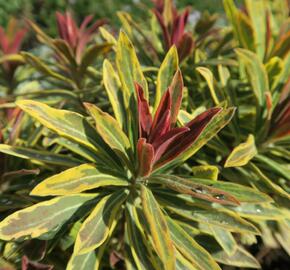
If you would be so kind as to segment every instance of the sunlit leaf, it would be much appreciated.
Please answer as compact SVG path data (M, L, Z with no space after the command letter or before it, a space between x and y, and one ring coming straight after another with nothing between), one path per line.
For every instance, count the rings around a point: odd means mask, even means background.
M46 179L39 184L32 190L30 194L36 196L53 196L58 195L77 194L83 191L106 186L126 186L129 184L126 180L98 170L95 166L88 164L85 164L69 169Z
M59 197L33 205L22 210L17 211L3 220L0 224L0 239L8 241L14 240L26 237L36 238L46 233L47 232L59 230L61 227L82 205L96 197L96 194L86 194L82 195L72 195Z

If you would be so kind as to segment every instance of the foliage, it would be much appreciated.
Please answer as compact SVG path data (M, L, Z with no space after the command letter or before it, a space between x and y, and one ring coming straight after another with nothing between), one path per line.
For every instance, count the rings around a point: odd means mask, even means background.
M123 28L120 33L108 19L93 21L93 17L78 13L74 15L85 19L78 25L71 12L56 13L55 20L58 36L50 35L36 22L28 19L25 30L12 18L7 34L1 27L0 40L2 48L0 148L1 155L0 210L0 268L20 269L220 269L227 265L238 268L259 268L260 264L247 247L256 244L260 249L283 248L289 255L289 167L290 139L289 50L289 8L286 1L246 1L240 10L232 0L223 0L228 25L216 14L202 13L194 25L191 18L193 9L188 7L180 12L171 0L152 1L153 10L143 4L144 20L129 9L116 14ZM35 34L39 43L31 50L21 51L20 44L28 29ZM12 50L7 50L9 38Z

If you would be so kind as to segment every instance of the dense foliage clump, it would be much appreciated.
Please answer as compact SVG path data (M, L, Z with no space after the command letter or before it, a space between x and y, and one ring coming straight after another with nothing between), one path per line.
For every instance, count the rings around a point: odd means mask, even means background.
M26 19L22 22L12 18L6 29L0 28L1 73L0 80L0 133L1 171L0 194L0 269L141 269L196 269L204 270L221 269L228 266L239 268L260 268L261 259L247 248L256 244L260 250L282 249L283 254L289 254L290 214L289 210L290 150L290 98L289 9L287 1L246 1L240 10L232 0L223 0L227 22L219 15L201 14L193 24L191 6L179 11L171 0L154 0L152 10L147 6L148 21L141 20L136 14L123 11L117 13L122 29L118 30L109 19L94 20L90 14L79 25L75 20L72 12L55 13L56 35L47 34L36 22ZM35 47L25 50L21 47L31 37L36 36Z

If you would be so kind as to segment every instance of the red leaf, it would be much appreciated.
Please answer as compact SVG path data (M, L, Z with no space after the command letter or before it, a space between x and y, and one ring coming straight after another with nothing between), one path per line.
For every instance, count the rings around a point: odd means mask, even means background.
M170 90L168 89L164 94L161 99L159 105L155 114L152 126L152 130L154 130L157 125L160 121L163 116L167 110L171 110L171 107L172 103Z
M155 164L168 149L171 144L172 143L176 140L179 140L180 136L185 133L189 131L190 129L186 127L182 127L180 128L176 128L172 129L162 136L157 140L153 143L153 148L154 146L155 152L154 162Z
M50 265L43 264L29 260L27 256L23 256L22 259L22 270L52 270L54 266Z
M146 143L146 139L144 138L140 138L138 141L137 145L138 161L139 161L138 168L138 175L141 176L146 176L150 174L152 170L154 155L154 149L152 145L148 143Z
M74 19L73 21L72 15L68 12L66 12L66 25L68 38L69 44L70 44L72 48L76 48L78 39L78 29L76 25Z
M188 8L179 16L177 16L174 22L173 27L171 39L171 44L178 44L182 36L183 36L189 13L189 8Z
M191 34L189 33L184 33L181 39L177 45L177 48L180 61L181 61L189 55L195 46L195 44Z
M92 15L88 15L88 17L87 15L81 24L79 30L80 32L84 32L88 24L92 21L93 17Z
M9 53L17 53L20 49L20 47L25 36L27 32L27 30L26 29L22 29L18 31L15 35L12 43L11 44L9 49Z
M163 34L163 38L165 43L165 49L168 50L169 50L172 44L171 45L170 34L165 24L162 16L157 10L153 10L154 13L158 21L161 28Z
M66 21L64 15L59 12L56 12L56 16L57 24L59 35L60 37L69 43L69 42L66 26Z
M186 125L190 130L184 134L175 141L170 145L170 149L157 165L157 167L158 167L170 161L176 157L192 145L215 115L216 115L223 109L219 108L212 108L202 113L195 118Z
M141 86L137 83L135 83L135 88L137 93L138 107L139 128L139 137L148 138L151 129L152 123L152 117L150 113L149 105L146 99L145 99L143 90Z
M161 118L158 122L156 126L153 129L153 125L152 127L148 141L151 143L155 142L154 141L159 139L159 138L170 130L170 120L171 112L169 109L165 111Z

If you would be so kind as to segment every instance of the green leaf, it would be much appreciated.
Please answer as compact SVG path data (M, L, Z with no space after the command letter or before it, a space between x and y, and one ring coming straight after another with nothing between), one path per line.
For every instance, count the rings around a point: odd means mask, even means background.
M273 159L267 157L267 156L259 154L255 156L255 160L262 164L266 164L269 168L270 169L274 172L278 174L283 177L289 181L290 181L290 170L289 166L287 169L287 165L285 166L281 166L281 164L277 162Z
M84 55L82 56L82 60L79 68L80 76L83 76L85 73L88 67L89 66L93 63L100 54L104 54L108 52L111 49L112 45L112 44L105 43L103 44L97 44L93 45L85 51Z
M66 156L68 155L55 154L51 152L43 151L36 150L18 146L13 146L2 144L0 144L0 152L11 155L21 158L26 159L28 159L32 161L37 161L50 164L69 167L78 165L82 162L72 157Z
M266 6L264 1L262 0L257 0L253 1L251 0L247 0L245 1L247 12L251 20L251 24L253 27L254 39L255 49L260 60L263 61L266 49L266 17Z
M115 117L121 127L124 127L124 112L125 112L122 94L122 92L120 88L121 87L121 83L118 76L115 71L110 62L106 59L103 64L103 79L106 91L109 99L112 106Z
M77 194L83 191L106 186L126 186L129 184L127 180L103 172L99 170L94 166L90 164L85 164L72 168L48 178L43 181L39 184L31 191L30 195L39 196L51 196L73 194Z
M155 110L156 110L162 96L170 85L173 77L178 68L179 61L178 60L178 55L177 50L175 46L172 46L171 48L166 55L159 69L157 77L157 81L155 97L155 102L154 106Z
M278 185L273 181L266 176L256 165L250 162L248 165L251 170L254 174L255 176L252 178L256 179L252 182L260 181L264 183L270 190L279 195L285 198L290 199L290 196L288 192Z
M205 179L193 178L192 177L191 181L198 184L198 183L206 185L210 185L211 187L220 189L230 193L231 194L239 201L242 202L257 203L272 202L273 200L271 197L266 194L252 188L242 185L234 183L226 182L218 180L219 181Z
M96 163L97 163L96 161L98 160L98 156L89 149L82 145L74 142L63 137L57 137L52 140L51 139L51 144L53 144L55 143L73 152L91 162Z
M231 153L228 157L224 165L224 167L237 167L246 165L257 153L257 150L255 144L255 140L254 135L250 134L245 142L240 144L233 149Z
M239 201L235 197L221 189L213 188L213 187L194 182L194 180L185 179L177 176L171 175L153 175L147 180L150 182L162 184L171 189L181 193L190 195L194 197L212 202L223 204L234 205L239 205Z
M80 255L72 254L71 258L70 259L66 268L66 270L82 270L95 269L96 257L95 251L93 251Z
M257 204L247 203L243 203L239 206L233 208L233 210L243 217L253 219L254 221L261 220L280 220L285 218L285 214L277 208L275 206L268 204Z
M183 256L199 269L208 270L220 270L220 267L216 263L208 252L203 248L189 235L171 218L167 217L166 219L170 232L170 234L176 248L181 252Z
M130 142L128 138L121 128L116 120L111 116L107 113L104 112L95 105L88 103L84 103L85 106L95 121L96 127L97 132L100 134L103 139L112 149L126 164L130 163L128 153L130 149Z
M24 209L20 210L5 218L0 224L0 239L8 241L19 239L25 237L36 238L48 232L59 230L61 227L83 204L97 196L96 194L87 194L85 195L72 195L59 197L39 203Z
M87 218L82 225L78 234L75 245L74 252L76 254L83 254L91 251L102 245L110 234L117 217L119 211L121 206L126 198L128 194L127 190L122 189L121 191L118 191L110 195L106 196L100 201L92 212Z
M201 268L195 265L194 265L182 255L181 254L178 250L175 250L176 260L176 270L185 270L183 269L190 270L202 270Z
M158 196L159 200L166 208L175 213L187 219L195 221L209 225L213 225L218 226L232 232L260 234L257 228L253 225L240 217L237 214L225 209L224 210L211 208L206 208L197 207L191 204L191 205L186 201L178 200L178 204L168 196ZM171 197L174 199L174 196Z
M130 249L136 265L138 270L159 269L154 262L152 255L147 247L146 241L148 241L145 236L139 219L137 213L135 206L127 203L126 212L126 231L128 236L128 240L130 244Z
M170 237L170 233L164 216L160 208L151 191L141 184L141 191L142 209L144 213L146 219L149 225L149 229L153 240L155 249L161 260L165 269L171 270L175 270L175 258L173 244Z
M221 251L217 251L212 254L215 260L223 264L244 268L259 268L261 267L258 261L248 252L241 247L238 247L236 252L231 256L228 256L225 252Z
M256 54L248 50L242 49L236 49L235 51L237 54L242 64L243 63L244 64L248 78L248 79L251 84L253 92L257 100L257 102L259 106L263 106L264 103L265 105L265 93L270 90L269 89L269 85L268 78L266 71L266 70L263 64Z
M194 179L195 178L202 178L212 180L217 180L219 171L217 167L216 166L208 165L202 165L200 166L196 166L192 167L192 171Z
M222 228L215 226L209 226L212 233L215 238L220 245L223 249L229 256L233 255L236 251L238 247L238 246L231 232L228 231Z
M57 133L59 135L72 140L83 145L87 147L94 152L100 157L100 160L108 160L113 163L112 158L107 155L106 150L103 141L96 132L85 119L83 116L77 113L65 110L55 109L43 103L31 100L21 100L16 102L19 107L27 113L38 120L41 124Z
M99 30L101 34L103 39L109 43L114 45L113 50L114 48L117 44L117 41L113 35L103 27L101 27L103 26L99 27Z
M144 76L133 46L131 42L125 33L121 30L117 46L116 59L116 63L120 80L122 85L122 90L125 110L127 118L126 127L128 136L133 147L135 147L137 140L138 135L137 102L135 90L135 83L137 83L141 86L144 91L146 97L148 100L148 87L147 82Z
M47 76L52 77L59 80L63 81L71 85L74 85L74 82L66 77L65 77L54 71L42 61L38 58L31 54L27 52L21 52L21 54L27 63L34 67L37 70L41 73Z
M247 16L241 11L239 11L236 7L234 3L234 0L223 0L224 8L226 14L228 18L228 19L232 25L234 34L240 45L240 46L250 50L254 50L254 41L253 43L254 37L253 29L251 23L251 22Z
M203 67L199 67L195 69L203 76L206 81L210 91L210 93L215 104L216 105L218 105L220 103L216 94L214 87L214 78L212 72L207 68Z
M144 90L145 96L148 100L148 89L147 82L143 74L135 51L133 46L131 42L125 33L122 30L119 35L119 38L117 46L116 58L116 62L118 70L119 75L124 93L124 98L127 108L130 102L131 96L135 96L135 82L142 86L143 90Z

